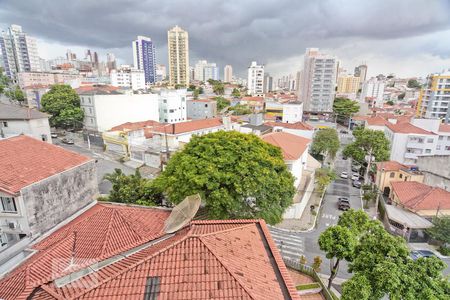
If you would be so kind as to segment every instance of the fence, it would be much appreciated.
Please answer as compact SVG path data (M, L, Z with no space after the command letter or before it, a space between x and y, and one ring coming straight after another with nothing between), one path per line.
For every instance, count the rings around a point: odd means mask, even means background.
M326 300L333 300L335 299L332 294L324 284L319 276L313 268L300 263L300 262L287 258L283 258L284 261L287 267L291 268L307 275L311 276L315 281L319 283L322 288L322 293L324 296Z

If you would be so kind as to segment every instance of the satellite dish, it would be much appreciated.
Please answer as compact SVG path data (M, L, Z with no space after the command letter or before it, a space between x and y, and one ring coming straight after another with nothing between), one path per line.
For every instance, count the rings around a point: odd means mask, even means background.
M169 217L165 220L164 233L171 233L175 232L183 227L190 222L197 212L200 206L201 202L201 198L199 194L195 194L187 197L180 203L174 207Z

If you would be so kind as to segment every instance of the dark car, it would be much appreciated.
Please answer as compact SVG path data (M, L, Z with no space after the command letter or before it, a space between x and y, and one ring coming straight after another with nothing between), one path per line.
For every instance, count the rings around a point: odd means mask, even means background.
M339 210L348 211L346 210L350 209L350 203L348 199L349 198L341 197L339 198L338 199L338 208Z
M346 156L342 156L343 161L344 160L347 160L347 157Z
M411 251L410 255L413 260L417 260L418 258L422 258L437 257L432 251L426 250L415 250Z
M70 138L65 137L64 139L63 137L62 141L61 139L62 143L73 145L71 144L74 144L74 140Z
M353 172L358 172L360 170L361 166L357 165L353 165L352 164L351 169Z
M344 134L348 134L348 131L346 130L340 130L340 133Z

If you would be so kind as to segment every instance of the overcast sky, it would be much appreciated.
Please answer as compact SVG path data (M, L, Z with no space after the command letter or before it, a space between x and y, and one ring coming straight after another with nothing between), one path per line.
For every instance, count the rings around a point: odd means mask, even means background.
M450 67L450 0L269 0L70 0L0 0L0 27L5 30L11 23L21 25L25 31L38 39L40 57L47 58L64 56L67 47L81 56L87 48L98 51L103 60L107 52L112 52L119 58L121 63L132 63L131 41L138 35L151 36L157 47L157 63L167 64L167 30L177 24L189 32L191 66L200 58L216 62L221 68L222 77L224 64L230 64L241 77L252 60L266 65L266 71L277 76L296 72L302 67L303 55L306 47L317 47L330 54L337 56L347 70L352 70L358 63L367 62L369 75L394 73L399 76L421 76Z

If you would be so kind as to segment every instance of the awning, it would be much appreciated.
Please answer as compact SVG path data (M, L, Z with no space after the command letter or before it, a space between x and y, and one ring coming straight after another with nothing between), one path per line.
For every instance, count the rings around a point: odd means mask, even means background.
M420 229L429 228L433 226L433 224L424 218L419 216L418 215L403 209L397 206L389 205L386 204L385 207L388 218L409 228L416 229Z

